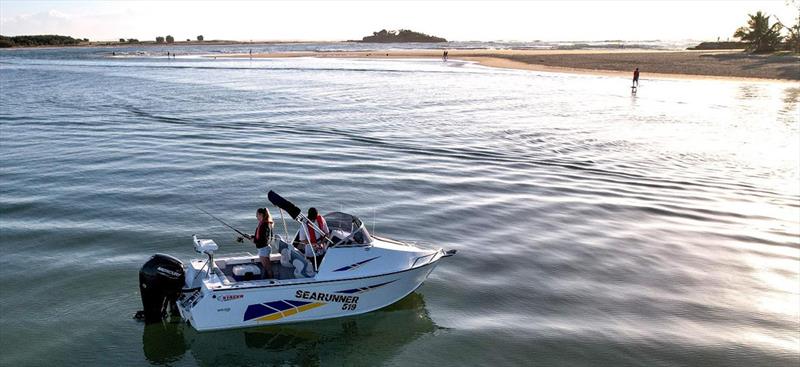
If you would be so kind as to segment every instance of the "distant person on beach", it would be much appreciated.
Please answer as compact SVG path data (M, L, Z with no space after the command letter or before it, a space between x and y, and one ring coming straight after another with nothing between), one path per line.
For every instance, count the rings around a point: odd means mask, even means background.
M640 74L638 66L634 71L633 74L633 86L638 87L639 83L639 76Z
M252 49L249 50L249 56L251 60L252 58Z
M446 51L443 51L442 58L443 63L445 60L446 62Z

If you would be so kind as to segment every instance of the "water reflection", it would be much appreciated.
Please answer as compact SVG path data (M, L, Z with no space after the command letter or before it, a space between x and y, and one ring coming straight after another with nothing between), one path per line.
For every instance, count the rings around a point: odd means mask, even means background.
M737 100L747 100L759 97L763 95L763 92L759 85L755 84L743 84L738 87Z
M159 365L163 365L180 360L187 350L187 345L183 333L185 326L181 323L175 323L166 322L146 325L143 334L143 351L146 359L153 364Z
M783 99L784 105L781 111L786 114L796 117L798 112L798 102L800 99L800 88L787 88L784 90L785 94ZM796 121L795 119L787 119L786 121L787 125Z
M372 365L387 359L399 349L423 335L433 332L437 327L428 315L422 294L413 293L398 302L386 308L360 316L304 323L245 329L200 333L183 323L170 323L147 325L143 334L143 349L145 357L150 363L158 365L170 364L183 358L188 350L200 365L248 365L252 364L303 365Z

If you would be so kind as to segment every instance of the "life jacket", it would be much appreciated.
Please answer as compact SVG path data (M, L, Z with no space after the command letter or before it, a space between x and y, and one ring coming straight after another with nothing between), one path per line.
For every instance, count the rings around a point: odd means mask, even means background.
M309 237L309 243L312 244L316 244L317 242L316 234L316 230L314 230L310 224L307 224L307 228ZM323 226L324 220L321 215L317 215L316 219L317 225L317 226L320 230L324 231Z
M257 248L267 247L270 235L268 232L270 231L269 226L269 220L264 220L259 222L254 235L253 238Z

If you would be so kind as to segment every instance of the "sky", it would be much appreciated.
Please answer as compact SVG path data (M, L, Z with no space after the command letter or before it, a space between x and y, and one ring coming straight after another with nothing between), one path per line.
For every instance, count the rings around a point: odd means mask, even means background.
M797 17L800 0L722 1L429 1L296 1L290 2L222 1L37 1L0 0L0 34L10 36L28 34L59 34L99 41L126 38L153 40L157 36L171 35L178 39L194 38L202 34L206 40L217 39L247 41L286 40L309 41L329 41L358 39L381 29L409 29L446 38L452 41L504 41L651 40L724 40L732 36L735 30L746 23L747 14L762 10L788 23Z

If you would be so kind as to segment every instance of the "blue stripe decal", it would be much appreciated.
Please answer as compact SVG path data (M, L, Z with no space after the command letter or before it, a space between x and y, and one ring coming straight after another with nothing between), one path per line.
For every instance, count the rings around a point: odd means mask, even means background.
M395 280L387 282L378 284L359 288L344 290L336 292L337 293L343 293L348 294L361 293L371 289L374 289L393 282L397 280Z
M268 314L275 312L275 311L268 308L262 304L254 304L248 306L244 315L244 320L248 320L252 319Z
M346 266L338 269L334 270L334 272L345 271L357 268L366 263L375 259L379 258L380 256L372 258L363 261Z
M264 303L268 306L274 309L280 311L282 311L295 307L282 301L272 301L274 302Z
M244 316L243 321L247 321L260 318L266 316L273 316L272 319L278 319L289 316L282 313L284 311L292 309L296 309L298 313L326 304L319 302L310 302L291 300L282 300L266 303L249 305L246 310ZM271 320L256 320L259 321L273 321ZM279 308L281 310L275 310Z
M292 300L284 300L284 302L286 302L290 304L294 307L296 307L304 305L308 303L308 302Z

